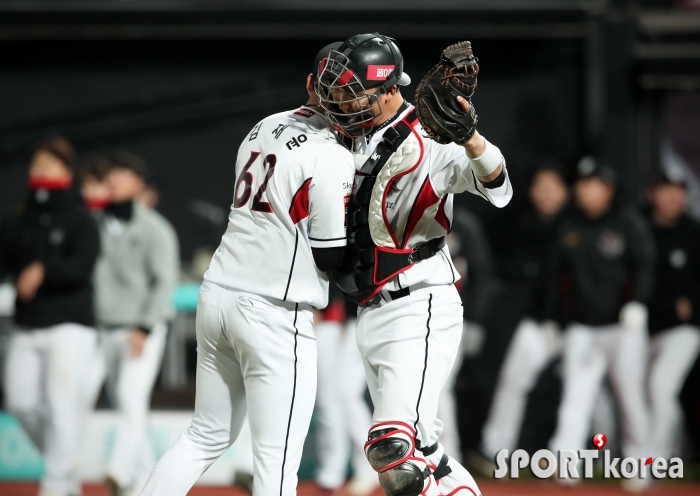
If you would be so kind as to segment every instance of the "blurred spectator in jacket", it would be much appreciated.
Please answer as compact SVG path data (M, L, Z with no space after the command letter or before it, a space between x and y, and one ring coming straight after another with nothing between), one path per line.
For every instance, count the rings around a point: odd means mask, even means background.
M540 374L550 361L557 356L560 350L560 340L557 330L548 325L541 325L545 281L545 270L563 213L569 199L569 189L559 164L549 163L536 168L531 178L528 194L532 209L520 215L514 230L515 239L502 262L501 272L505 283L522 287L522 293L528 301L505 356L488 416L482 432L482 454L487 458L489 470L499 450L508 449L510 453L516 449L528 397Z
M696 359L700 345L700 226L686 216L686 184L682 175L667 173L656 178L651 191L651 220L657 252L654 287L649 303L650 356L649 387L651 407L651 431L652 448L651 455L668 459L674 454L673 449L677 440L682 416L678 398L687 375Z
M574 187L576 210L561 223L555 242L547 291L546 317L558 316L565 327L563 358L563 391L556 430L550 444L551 451L586 449L588 445L590 424L594 403L605 375L609 376L619 404L622 423L624 456L638 459L648 457L648 412L644 391L648 343L647 324L647 303L651 295L654 269L654 242L647 222L636 209L618 201L616 175L613 169L600 159L585 156L578 164L578 179ZM640 490L649 483L649 478L624 479L623 484L630 490Z
M147 423L151 392L159 371L165 343L168 320L173 316L172 297L179 275L179 249L177 237L171 225L161 214L142 205L137 199L144 189L147 166L141 158L129 153L123 152L113 155L106 178L111 200L99 222L103 249L98 260L95 272L96 310L105 360L108 396L121 415L114 443L107 465L107 484L113 496L138 494L155 464L155 456L147 437Z
M83 167L80 172L81 184L81 194L89 211L99 216L110 203L110 190L106 179L110 169L110 163L106 158L96 157L89 160Z
M17 296L14 317L14 331L8 343L5 378L6 406L18 419L44 458L45 470L41 480L39 495L44 496L65 496L82 494L77 469L81 437L88 408L84 392L84 379L97 351L97 334L94 328L92 273L99 250L99 235L96 224L85 208L79 196L72 188L74 149L66 139L56 137L45 140L36 147L29 166L28 195L23 210L0 226L0 280L8 273L14 278Z

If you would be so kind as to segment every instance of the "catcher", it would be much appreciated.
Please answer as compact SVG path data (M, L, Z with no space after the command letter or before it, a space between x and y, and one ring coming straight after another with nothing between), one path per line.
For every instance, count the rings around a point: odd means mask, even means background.
M364 449L370 464L379 474L379 481L388 496L437 495L480 496L479 490L470 474L444 451L438 440L443 423L436 417L439 394L454 363L461 339L463 310L454 282L459 278L443 238L451 228L453 194L468 191L499 207L505 206L513 195L501 151L476 132L477 116L470 100L476 87L478 66L468 41L446 48L439 63L423 79L416 90L416 107L405 102L399 88L411 82L403 70L403 58L393 39L375 33L353 36L321 62L319 83L316 89L329 118L347 137L356 155L356 177L349 210L348 245L344 261L334 278L348 298L359 303L356 334L374 406L373 423Z

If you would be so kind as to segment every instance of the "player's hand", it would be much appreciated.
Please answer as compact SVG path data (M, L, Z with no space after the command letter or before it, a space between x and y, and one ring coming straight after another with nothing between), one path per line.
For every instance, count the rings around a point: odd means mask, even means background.
M20 301L28 302L34 299L39 288L44 281L45 275L45 269L43 263L39 261L35 261L23 269L16 282L16 289L18 297Z
M132 358L136 358L140 357L143 353L144 348L145 344L148 334L142 330L137 328L133 328L135 329L130 330L128 336L128 341L130 348Z
M688 322L692 318L693 310L692 304L690 300L686 297L681 297L676 300L675 307L678 319L682 322Z

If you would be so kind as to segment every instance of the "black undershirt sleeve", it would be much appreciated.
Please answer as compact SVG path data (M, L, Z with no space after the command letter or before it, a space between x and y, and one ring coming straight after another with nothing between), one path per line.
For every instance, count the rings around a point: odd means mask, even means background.
M345 249L345 245L341 247L323 248L312 248L312 252L316 266L322 271L326 273L331 273L335 271L342 261Z

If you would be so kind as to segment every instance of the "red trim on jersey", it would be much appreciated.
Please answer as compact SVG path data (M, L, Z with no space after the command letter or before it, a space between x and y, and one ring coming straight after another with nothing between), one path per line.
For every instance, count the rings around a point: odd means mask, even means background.
M341 85L345 85L353 78L355 74L352 70L348 69L344 71L338 79L338 81Z
M296 224L309 216L309 191L310 183L312 178L307 178L295 194L292 201L289 211L289 214L294 224Z
M397 249L403 247L399 245L398 240L389 223L386 208L386 203L387 197L391 189L392 184L401 177L414 171L419 166L423 159L424 155L424 147L422 139L418 134L415 129L416 124L419 122L417 119L409 123L405 117L399 122L403 122L410 127L412 132L413 132L418 140L420 147L420 155L415 165L409 169L391 178L388 183L384 191L382 201L382 213L386 228L392 238L393 243ZM406 116L410 114L411 110L406 114Z
M445 212L445 204L448 197L449 196L445 195L442 200L438 209L435 219L447 232L449 234L451 231L451 225L449 220Z
M427 175L421 188L411 209L405 229L401 247L405 248L412 233L415 228L427 209L428 208L441 200L434 191L430 179L429 175Z

